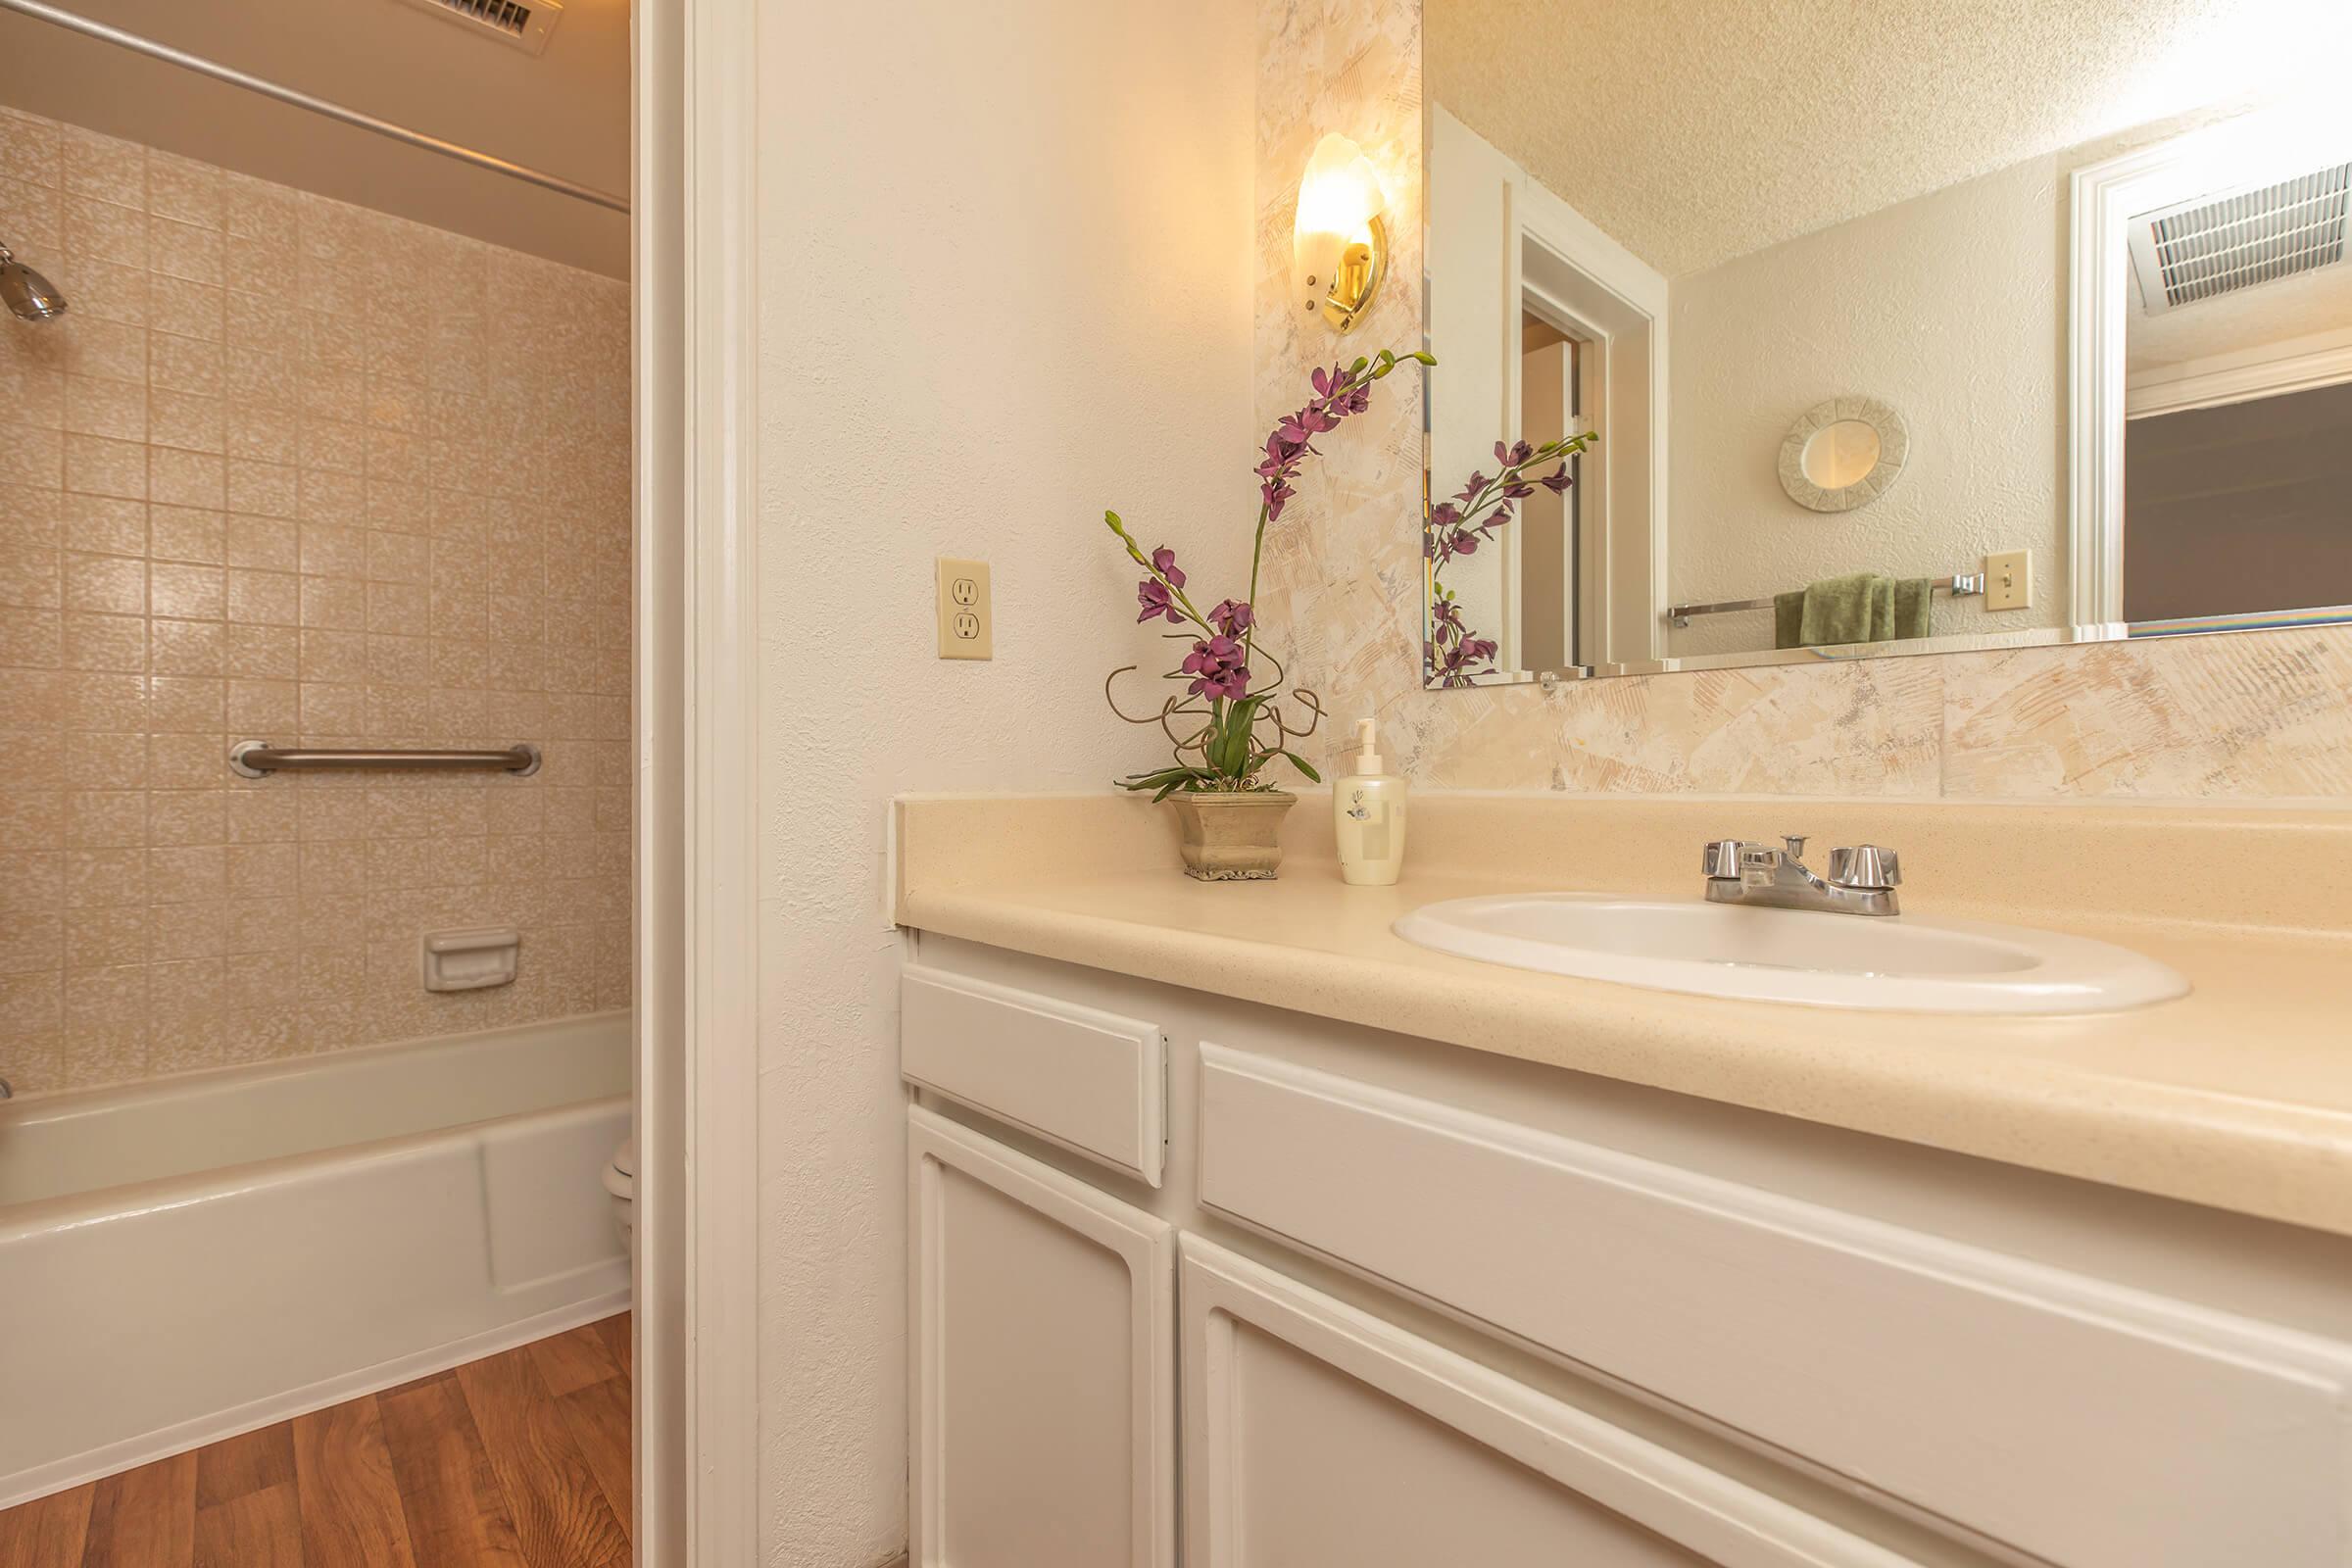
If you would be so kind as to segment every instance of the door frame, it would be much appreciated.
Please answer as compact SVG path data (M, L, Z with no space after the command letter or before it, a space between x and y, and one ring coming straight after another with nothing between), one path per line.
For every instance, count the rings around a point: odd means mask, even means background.
M2264 185L2352 156L2352 145L2329 106L2306 102L2263 110L2076 169L2070 177L2068 423L2070 616L2076 629L2124 626L2127 423L2130 414L2126 343L2136 291L2128 243L2133 217L2212 193ZM2304 370L2320 384L2340 377L2342 367L2325 357Z
M640 1155L636 1181L635 1335L636 1561L645 1568L756 1562L759 1513L757 1135L756 497L755 493L757 0L636 0L632 21L632 300L635 534L634 564L635 1042Z

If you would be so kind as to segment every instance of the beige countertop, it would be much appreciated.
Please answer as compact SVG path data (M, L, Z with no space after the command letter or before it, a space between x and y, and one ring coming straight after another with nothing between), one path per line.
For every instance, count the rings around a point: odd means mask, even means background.
M1308 795L1295 811L1280 881L1203 885L1179 874L1168 827L1131 800L1064 797L909 797L899 804L894 895L899 923L951 937L2261 1216L2352 1235L2352 813L2167 808L1949 807L1939 804L1775 803L1773 818L1842 843L1867 837L1904 851L1906 908L2058 928L2126 945L2175 966L2192 982L2190 996L2133 1011L2047 1018L1962 1017L1727 1001L1519 970L1432 953L1391 933L1397 915L1434 900L1541 888L1696 897L1698 843L1727 832L1756 838L1757 802L1605 802L1442 795L1414 801L1414 855L1396 888L1348 888L1329 858L1328 799ZM1918 871L1928 855L1969 853L1972 870Z

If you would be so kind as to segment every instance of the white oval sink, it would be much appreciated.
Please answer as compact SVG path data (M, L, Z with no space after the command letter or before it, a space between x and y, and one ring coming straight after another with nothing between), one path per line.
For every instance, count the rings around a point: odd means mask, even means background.
M1846 1007L1960 1013L2052 1014L2101 1011L2146 1004L2186 995L2187 981L2163 963L2110 944L2036 929L1915 916L1864 916L1690 902L1643 901L1590 894L1534 894L1460 899L1424 906L1396 921L1395 933L1427 949L1509 966L1713 997Z

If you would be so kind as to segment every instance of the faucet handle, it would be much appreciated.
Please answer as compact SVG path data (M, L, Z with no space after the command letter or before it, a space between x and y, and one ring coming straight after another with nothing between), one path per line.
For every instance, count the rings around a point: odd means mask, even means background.
M1899 858L1895 851L1866 844L1834 849L1830 857L1828 880L1835 886L1874 890L1893 888L1901 884Z
M1702 873L1709 879L1737 881L1740 878L1740 853L1743 846L1740 840L1728 839L1708 842L1702 855Z

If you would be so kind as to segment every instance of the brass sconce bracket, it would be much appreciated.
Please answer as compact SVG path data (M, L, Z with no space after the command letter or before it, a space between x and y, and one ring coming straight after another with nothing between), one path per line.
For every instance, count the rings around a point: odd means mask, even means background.
M1310 289L1321 289L1320 294L1307 299L1305 308L1310 312L1319 311L1331 327L1343 334L1351 330L1370 307L1388 271L1390 248L1385 220L1375 214L1368 221L1368 238L1349 243L1342 253L1335 274L1326 287L1313 275L1305 280Z

